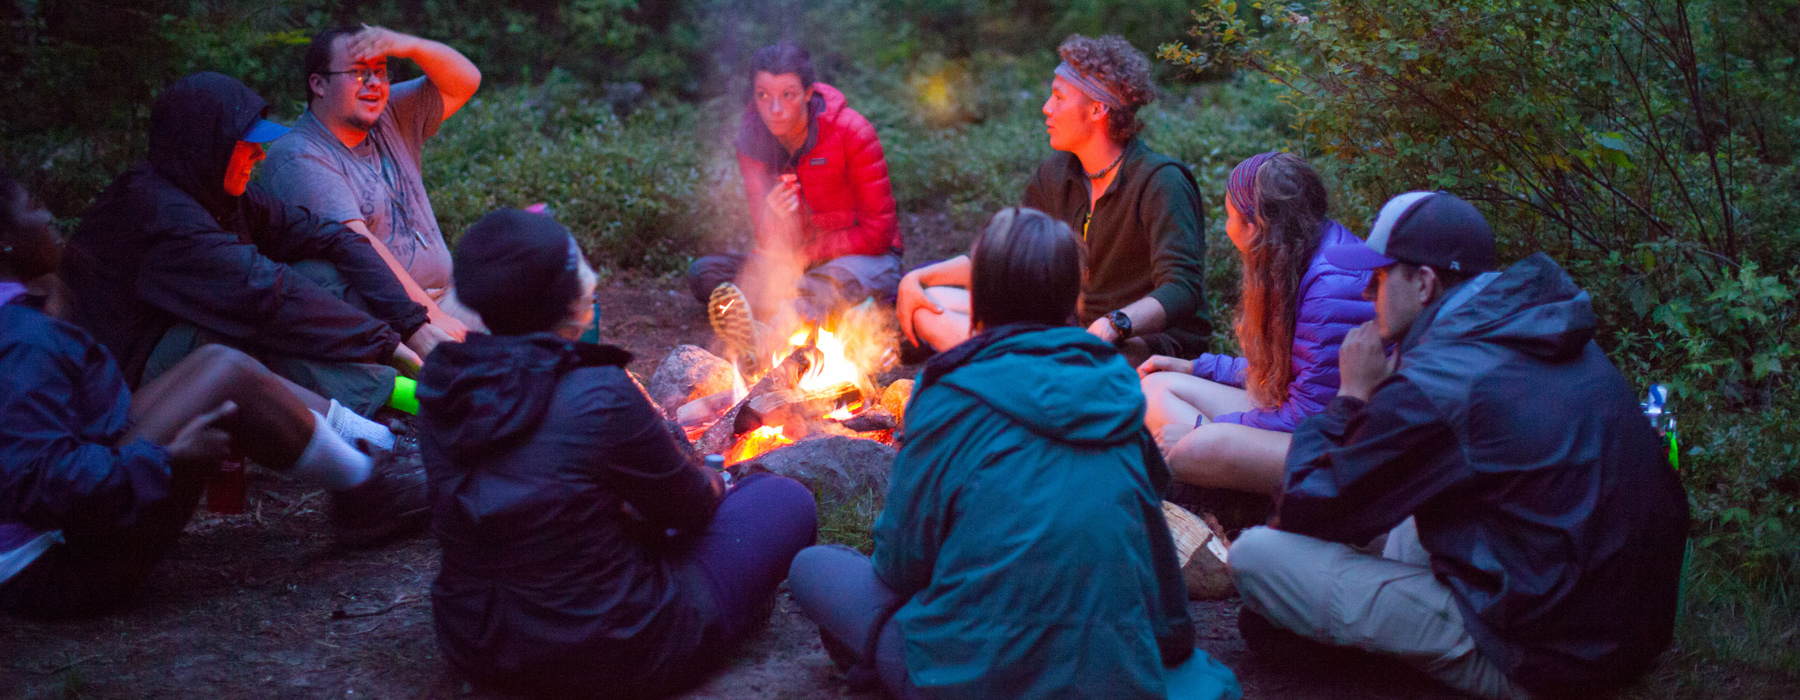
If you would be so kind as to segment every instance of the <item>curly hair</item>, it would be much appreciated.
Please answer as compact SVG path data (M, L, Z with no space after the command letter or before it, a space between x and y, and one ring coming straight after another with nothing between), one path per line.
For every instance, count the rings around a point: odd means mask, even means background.
M1057 48L1060 57L1081 73L1104 82L1128 102L1126 109L1110 111L1108 121L1108 137L1122 144L1143 130L1143 125L1135 116L1138 109L1154 100L1156 91L1148 58L1120 36L1110 35L1094 38L1073 33Z
M1244 385L1252 401L1265 408L1282 404L1288 399L1288 386L1295 376L1291 356L1303 276L1319 247L1329 206L1327 191L1320 176L1304 159L1289 153L1280 153L1261 165L1254 177L1254 236L1243 256L1241 305L1234 328L1248 361Z

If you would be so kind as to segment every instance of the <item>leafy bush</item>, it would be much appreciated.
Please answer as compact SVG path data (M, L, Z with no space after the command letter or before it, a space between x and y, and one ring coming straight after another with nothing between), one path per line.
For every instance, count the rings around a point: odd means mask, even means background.
M621 120L606 101L589 96L580 83L559 72L539 87L486 90L444 125L426 153L425 176L442 229L453 238L482 215L499 207L547 203L602 265L664 273L682 269L709 229L745 227L735 163L721 156L718 139L701 134L705 122L695 106L652 104Z
M1323 0L1308 7L1210 0L1198 13L1190 44L1166 44L1159 55L1177 65L1206 71L1239 70L1274 84L1292 115L1293 139L1342 186L1350 218L1365 220L1386 197L1411 189L1445 189L1478 203L1494 223L1504 259L1547 250L1591 293L1609 355L1640 387L1659 379L1676 385L1685 449L1681 474L1690 494L1694 523L1679 648L1712 661L1800 669L1791 643L1800 561L1800 445L1791 375L1797 357L1795 285L1800 282L1800 206L1792 195L1800 181L1800 82L1793 79L1800 46L1789 39L1799 4L1722 0L1404 0L1375 4Z
M1796 45L1769 39L1792 31L1780 13L1744 0L1558 0L1548 3L1483 0L1380 3L1319 2L1311 12L1270 2L1250 3L1258 17L1245 17L1236 2L1214 0L1199 14L1195 47L1168 45L1161 55L1192 68L1242 67L1285 86L1303 141L1334 157L1336 169L1357 199L1373 204L1405 189L1445 189L1484 204L1502 234L1503 255L1513 258L1537 249L1553 253L1594 296L1609 345L1630 347L1637 372L1670 376L1684 396L1715 389L1765 406L1775 390L1790 384L1785 367L1795 359L1791 297L1800 256L1800 209L1792 196L1800 175L1794 162L1800 129L1792 114L1800 102L1800 82L1793 79Z

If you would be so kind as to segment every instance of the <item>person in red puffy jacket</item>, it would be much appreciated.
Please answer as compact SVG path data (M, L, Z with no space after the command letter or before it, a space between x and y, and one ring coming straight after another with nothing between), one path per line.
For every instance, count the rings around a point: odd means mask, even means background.
M803 316L816 321L841 304L854 304L871 297L891 306L902 272L902 241L884 153L874 128L866 118L848 106L842 92L816 79L809 52L785 41L758 50L752 58L752 92L737 139L737 155L755 234L754 251L701 257L691 265L687 281L695 298L705 303L716 286L739 278L782 279L781 268L791 267L798 277L796 310ZM767 285L745 285L757 316L773 313L766 302L786 296L791 290L759 288Z

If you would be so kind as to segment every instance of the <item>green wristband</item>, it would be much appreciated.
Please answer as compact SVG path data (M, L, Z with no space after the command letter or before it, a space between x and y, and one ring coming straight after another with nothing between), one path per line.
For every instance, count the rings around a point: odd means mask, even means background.
M419 405L416 396L417 381L406 377L400 376L395 379L394 389L386 404L389 407L413 415L418 415Z

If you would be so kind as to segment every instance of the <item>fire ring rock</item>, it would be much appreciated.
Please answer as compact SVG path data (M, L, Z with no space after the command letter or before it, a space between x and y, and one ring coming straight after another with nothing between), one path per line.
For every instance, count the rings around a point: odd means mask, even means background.
M774 473L796 479L827 500L848 501L872 492L879 498L885 497L890 472L897 453L895 448L873 440L834 435L804 440L769 452L751 461L755 465Z
M675 410L695 399L731 389L736 369L732 364L699 347L691 345L679 345L665 358L651 377L647 391L667 418L673 418Z

